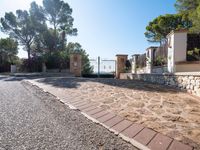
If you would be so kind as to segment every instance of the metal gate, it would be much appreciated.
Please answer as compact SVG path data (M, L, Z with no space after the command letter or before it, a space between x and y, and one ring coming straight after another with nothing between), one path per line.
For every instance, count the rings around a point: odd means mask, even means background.
M94 73L97 74L114 74L115 72L116 65L116 61L113 59L101 59L99 56L98 58L92 59L90 59L90 64L93 68Z

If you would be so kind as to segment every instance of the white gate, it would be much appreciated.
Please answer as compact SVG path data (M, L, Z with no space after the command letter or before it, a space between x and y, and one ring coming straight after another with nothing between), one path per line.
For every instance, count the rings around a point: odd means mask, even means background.
M98 58L92 59L90 59L90 63L93 68L94 73L97 74L114 74L115 72L116 65L116 61L113 59L101 59L99 56Z

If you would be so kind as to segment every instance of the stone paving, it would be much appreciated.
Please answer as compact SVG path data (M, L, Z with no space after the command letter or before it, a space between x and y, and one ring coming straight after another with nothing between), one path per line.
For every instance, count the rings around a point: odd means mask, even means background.
M139 81L120 80L110 79L94 79L72 78L47 78L31 81L34 82L47 91L61 98L66 99L72 99L80 104L80 100L83 101L82 104L91 102L98 106L107 110L108 111L113 112L135 123L141 124L145 126L153 129L168 136L176 139L190 145L195 147L195 149L200 149L200 98L192 96L186 93L177 90L172 88L164 87L165 86L151 84Z

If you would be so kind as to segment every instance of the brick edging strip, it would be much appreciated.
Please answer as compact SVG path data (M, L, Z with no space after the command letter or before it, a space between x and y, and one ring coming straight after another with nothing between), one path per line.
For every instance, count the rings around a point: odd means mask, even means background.
M189 146L169 137L157 132L152 129L144 127L140 124L134 124L134 123L123 118L115 114L108 112L101 108L97 107L90 103L75 107L76 103L74 104L73 105L73 101L63 101L62 99L51 93L50 94L54 96L62 103L66 105L71 109L75 110L79 110L85 117L94 122L103 126L126 141L131 143L134 146L140 149L145 150L193 150L193 147ZM34 86L36 86L46 93L50 93L42 88L32 82L28 80L24 80L23 82L27 82Z

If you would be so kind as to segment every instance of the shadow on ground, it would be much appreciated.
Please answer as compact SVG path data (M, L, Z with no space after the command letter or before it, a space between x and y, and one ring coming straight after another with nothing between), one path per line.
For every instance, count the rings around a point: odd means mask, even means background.
M135 80L121 80L113 79L97 78L93 79L89 78L76 78L58 77L51 77L47 78L39 79L38 82L51 85L55 87L64 88L78 88L81 84L83 82L98 82L102 84L123 88L139 90L143 90L153 92L166 92L175 93L182 92L181 90L171 87L162 85L154 84L146 82Z

